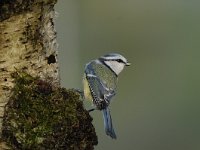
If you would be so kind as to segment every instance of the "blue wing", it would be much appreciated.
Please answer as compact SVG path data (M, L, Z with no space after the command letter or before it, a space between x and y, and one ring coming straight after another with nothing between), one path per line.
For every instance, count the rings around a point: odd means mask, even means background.
M108 107L109 104L111 99L115 94L115 92L113 91L107 91L104 86L98 78L93 75L88 75L86 77L89 83L90 90L93 98L93 102L97 108L97 109L102 110L103 114L104 123L104 127L106 134L112 138L116 139L116 135L112 124L112 120L109 108ZM108 94L105 94L106 93Z
M97 108L101 110L102 109L108 106L112 97L115 95L115 90L107 87L99 77L97 77L94 70L90 64L89 63L86 67L85 72L87 81L88 81L89 86L93 100L93 102L97 107Z
M109 89L95 74L93 71L93 69L87 69L87 67L85 71L87 80L88 80L89 86L93 100L93 102L97 108L97 109L102 110L103 114L104 123L104 127L106 134L112 138L116 139L116 135L112 124L112 120L109 108L108 107L109 104L111 99L115 94L115 92L113 89Z
M108 106L110 103L111 98L115 95L115 91L106 87L101 81L99 78L94 75L88 74L87 73L86 78L87 78L90 90L93 100L93 102L97 107L97 108L101 110Z

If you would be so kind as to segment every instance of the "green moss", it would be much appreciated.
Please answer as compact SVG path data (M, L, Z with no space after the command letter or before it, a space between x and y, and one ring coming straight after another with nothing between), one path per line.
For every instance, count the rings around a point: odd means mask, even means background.
M38 78L34 78L29 75L25 73L16 73L12 75L15 79L15 83L16 83L9 101L6 107L3 124L2 133L2 138L14 149L24 149L29 150L38 149L43 150L50 149L48 150L81 149L79 150L86 149L88 150L93 149L93 145L97 145L97 137L94 128L92 124L92 119L87 111L83 108L83 104L79 97L80 95L73 90L67 90L63 88L58 87L54 87L50 82L41 80Z

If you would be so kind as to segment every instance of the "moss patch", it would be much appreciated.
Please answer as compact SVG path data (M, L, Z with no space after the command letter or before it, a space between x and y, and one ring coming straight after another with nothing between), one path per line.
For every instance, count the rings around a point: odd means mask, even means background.
M83 104L81 100L79 100L80 95L73 90L67 90L63 88L58 87L54 87L50 82L41 80L38 78L34 78L29 75L25 73L14 73L15 81L15 86L11 97L6 107L3 124L2 132L2 136L3 140L7 142L13 149L24 149L31 150L35 149L46 150L62 150L66 149L89 150L93 149L93 145L97 145L97 137L94 128L92 124L92 119L87 111L83 108Z

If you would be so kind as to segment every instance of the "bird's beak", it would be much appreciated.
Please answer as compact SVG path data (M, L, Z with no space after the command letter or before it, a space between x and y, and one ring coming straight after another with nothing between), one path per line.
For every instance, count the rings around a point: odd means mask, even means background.
M132 64L128 62L124 65L129 66Z

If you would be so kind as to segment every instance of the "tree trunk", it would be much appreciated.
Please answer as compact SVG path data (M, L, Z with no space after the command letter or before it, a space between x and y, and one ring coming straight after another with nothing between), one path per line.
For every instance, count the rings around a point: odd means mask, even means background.
M18 70L25 71L33 76L38 76L41 78L48 78L57 84L59 84L58 64L57 59L57 51L56 34L54 29L53 20L55 13L53 7L57 0L33 0L35 1L27 0L1 0L0 3L0 118L0 130L2 125L2 119L4 112L4 107L7 103L10 95L11 90L14 86L13 79L10 74Z
M54 28L54 24L53 20L55 16L54 6L57 0L0 0L0 137L2 134L2 127L3 119L5 111L5 106L8 102L12 95L12 90L15 85L15 81L12 76L13 72L25 72L29 74L34 77L39 76L41 80L49 80L54 87L59 86L60 84L57 55L56 33ZM97 144L97 138L95 133L93 140L96 142L89 143L90 147L86 146L89 149L93 149L92 147ZM91 125L87 128L92 128L91 132L95 132L91 123ZM6 149L6 146L2 144L0 148L2 149ZM87 141L81 141L83 145L87 145ZM46 86L47 83L40 82ZM30 85L26 85L21 87L31 86ZM81 149L80 146L76 149Z

